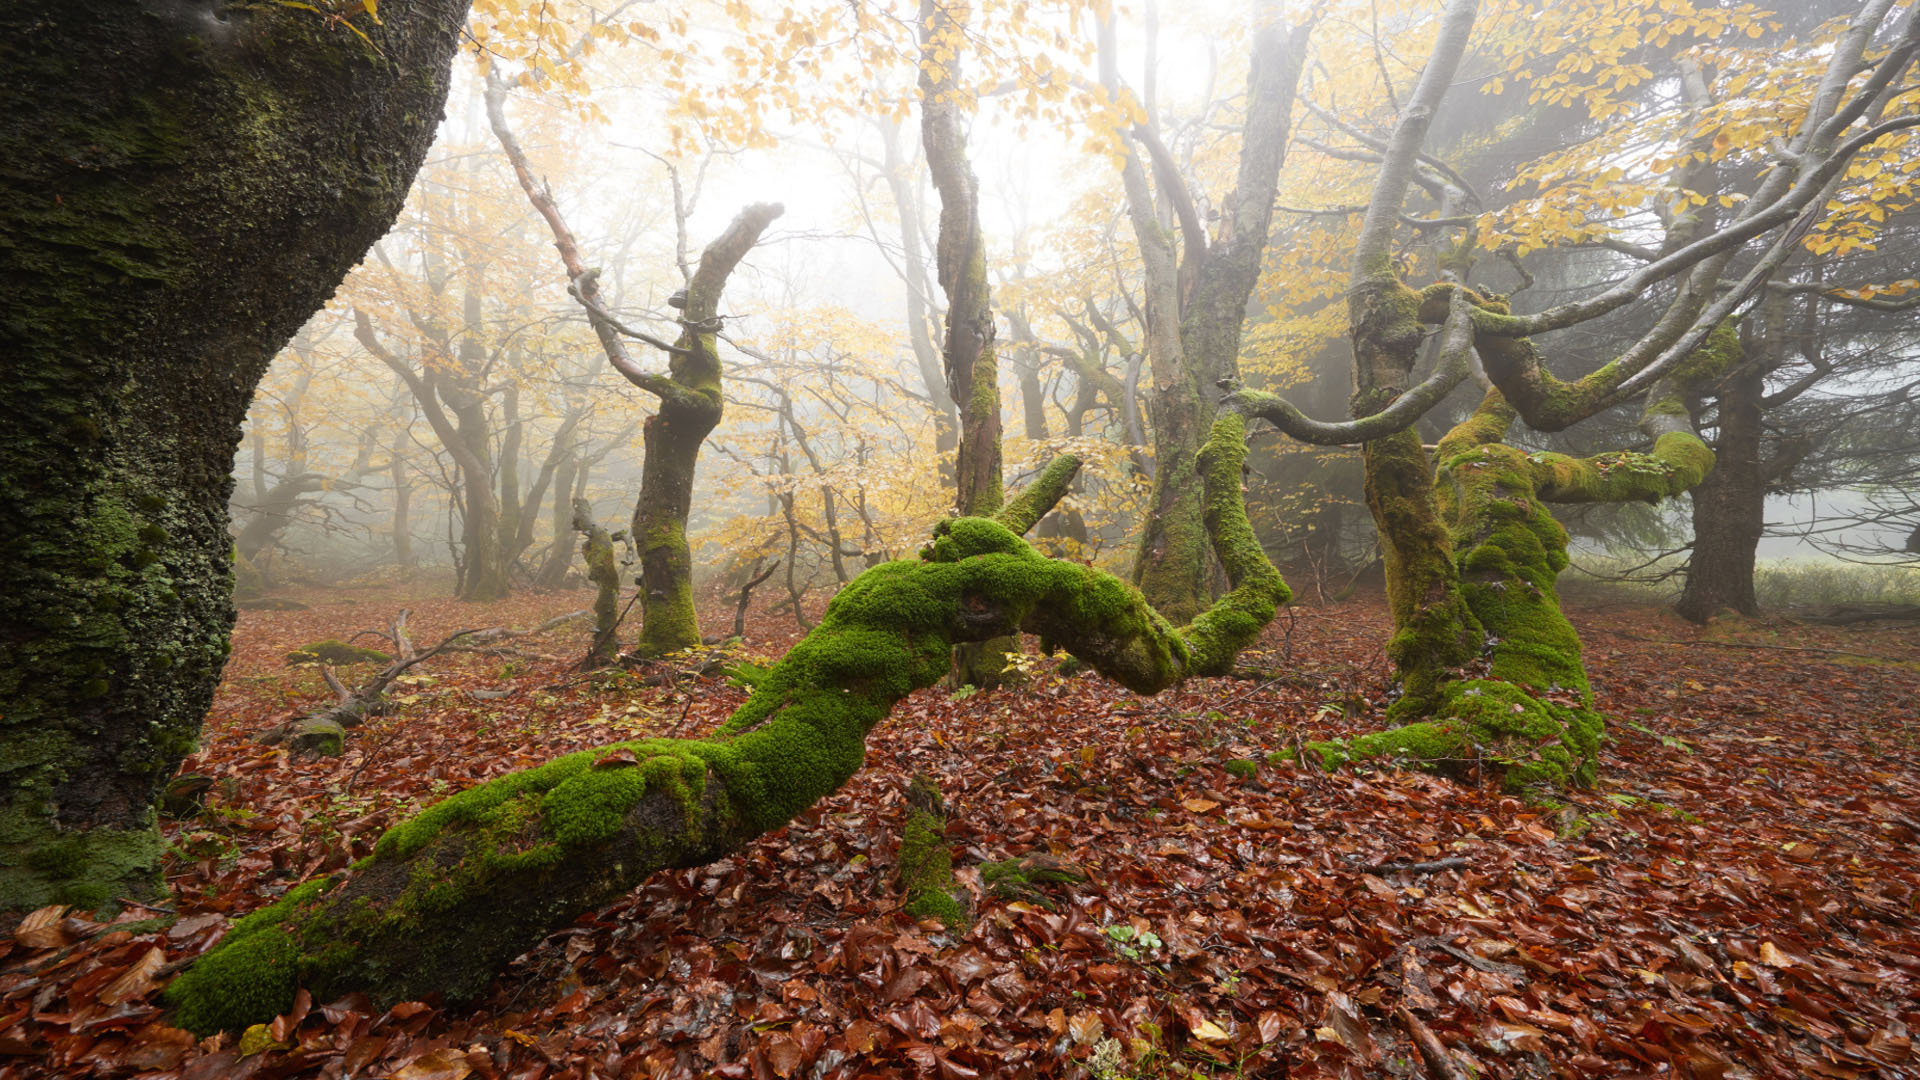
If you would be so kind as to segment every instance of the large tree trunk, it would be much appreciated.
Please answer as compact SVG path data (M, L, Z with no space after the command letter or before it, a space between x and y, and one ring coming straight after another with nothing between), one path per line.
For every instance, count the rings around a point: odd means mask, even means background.
M315 12L288 7L15 0L0 10L0 325L8 376L0 382L0 532L7 554L0 562L0 913L61 901L90 906L158 893L161 846L152 805L160 787L194 743L226 656L233 618L227 513L233 458L251 395L268 362L392 221L433 134L466 4L388 0L379 23L353 19L374 44Z
M952 646L1027 630L1139 693L1154 693L1194 675L1221 674L1262 631L1289 593L1254 538L1239 495L1245 426L1232 415L1217 426L1204 467L1210 530L1235 589L1190 625L1175 630L1122 581L1082 564L1043 558L1020 538L1065 490L1079 462L1062 458L996 519L966 517L943 522L920 558L884 564L861 575L833 598L821 623L766 674L746 703L706 740L648 739L575 754L461 793L389 831L350 878L315 879L242 922L166 991L178 1024L201 1033L271 1020L306 986L318 1001L364 990L379 1008L437 990L454 1002L473 998L505 963L556 927L628 891L657 869L710 863L790 819L837 789L862 765L865 738L901 698L946 676Z

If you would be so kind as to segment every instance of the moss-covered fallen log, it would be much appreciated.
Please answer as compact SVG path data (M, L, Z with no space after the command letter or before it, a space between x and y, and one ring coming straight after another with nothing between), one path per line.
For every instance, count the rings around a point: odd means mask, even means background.
M750 699L704 740L643 739L577 753L460 793L390 830L351 874L309 882L242 922L166 991L179 1025L204 1033L266 1021L286 1009L302 984L323 1001L357 989L383 1005L438 991L454 1002L476 996L508 961L583 911L607 904L657 870L710 863L789 820L845 783L862 766L865 737L905 695L945 677L953 644L1029 631L1137 692L1155 693L1194 675L1225 673L1290 595L1251 533L1240 494L1244 423L1230 414L1218 423L1202 457L1207 522L1234 589L1185 628L1173 628L1127 583L1088 566L1044 558L1000 520L961 517L943 523L919 557L876 566L842 588L817 626L759 681ZM1035 500L1019 499L1009 509L1022 529L1041 516ZM1061 468L1044 476L1064 492Z

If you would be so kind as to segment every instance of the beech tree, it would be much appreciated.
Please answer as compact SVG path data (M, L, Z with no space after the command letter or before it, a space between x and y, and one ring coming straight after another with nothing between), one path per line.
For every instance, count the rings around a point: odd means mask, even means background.
M5 111L0 178L0 349L9 369L0 396L8 424L0 443L0 532L8 547L0 584L0 912L60 901L89 907L157 894L162 843L152 810L158 790L194 742L224 662L233 615L227 507L240 424L265 365L392 221L434 132L466 3L388 0L377 23L360 11L337 19L290 4L211 8L24 0L0 11L0 105Z
M1363 442L1368 503L1380 534L1396 631L1388 649L1399 670L1402 694L1387 713L1400 727L1313 748L1325 764L1378 755L1441 764L1479 762L1514 787L1591 781L1602 728L1580 661L1578 636L1560 611L1554 581L1566 562L1566 534L1546 510L1546 502L1654 500L1687 492L1711 471L1714 455L1694 430L1689 402L1740 362L1736 322L1745 304L1797 246L1795 222L1825 206L1857 151L1920 122L1920 113L1879 118L1920 43L1914 10L1890 21L1891 0L1864 2L1835 46L1775 167L1760 175L1723 221L1692 198L1700 179L1683 174L1672 181L1674 203L1661 253L1625 278L1582 298L1524 316L1460 280L1473 252L1471 238L1459 245L1446 277L1418 291L1401 281L1393 239L1428 129L1467 49L1479 7L1475 0L1451 0L1420 81L1402 108L1392 138L1378 143L1379 170L1354 249L1348 291L1355 382L1354 421L1320 424L1274 395L1241 390L1234 403L1307 443ZM1549 371L1534 337L1584 323L1625 307L1667 280L1676 283L1664 311L1618 358L1579 380L1563 381ZM1523 451L1505 441L1515 419L1541 431L1561 430L1630 400L1642 402L1641 425L1652 447L1581 458ZM1469 376L1477 352L1490 385L1479 408L1428 455L1412 425ZM1441 350L1429 376L1413 380L1428 326L1441 326ZM1735 273L1738 250L1756 238L1766 246ZM1694 138L1714 139L1710 124Z
M1242 330L1248 301L1260 274L1291 125L1295 93L1305 63L1311 23L1285 28L1266 5L1260 5L1251 50L1235 186L1220 202L1215 227L1203 225L1190 187L1158 135L1158 120L1124 91L1117 72L1111 15L1101 25L1101 82L1117 108L1129 115L1121 174L1144 273L1145 348L1152 385L1150 404L1155 467L1151 500L1131 575L1151 601L1172 615L1186 615L1204 609L1213 590L1197 488L1188 466L1210 427L1219 382L1237 379ZM1169 204L1178 223L1179 251L1156 213L1156 193ZM1151 162L1155 181L1150 184L1143 152Z
M536 181L504 114L506 84L496 73L490 73L485 101L490 124L525 194L551 231L573 294L585 310L609 362L628 382L658 397L658 411L643 423L644 466L631 532L640 553L639 583L643 625L635 654L655 657L701 644L693 597L692 562L686 534L697 460L705 440L720 420L724 406L717 335L725 326L719 307L722 292L735 267L784 208L778 203L754 204L742 210L725 232L708 246L678 299L681 332L675 344L629 328L603 306L598 285L599 269L587 267L550 191ZM627 350L626 340L638 340L669 355L666 373L645 370Z

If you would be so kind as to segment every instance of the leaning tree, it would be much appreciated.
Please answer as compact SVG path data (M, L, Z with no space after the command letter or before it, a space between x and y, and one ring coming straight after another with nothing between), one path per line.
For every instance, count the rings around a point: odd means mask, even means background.
M0 913L65 902L91 907L159 891L161 845L154 798L195 741L230 646L232 565L227 510L240 425L265 366L393 220L439 120L465 0L388 0L379 17L334 18L308 5L139 4L21 0L0 10L0 349L8 376L0 382L0 535L8 555L0 567Z
M1353 421L1322 424L1271 393L1239 391L1234 402L1303 442L1363 445L1367 500L1380 534L1395 631L1388 650L1398 669L1402 694L1387 713L1400 727L1313 748L1328 766L1353 757L1387 756L1439 763L1480 762L1514 788L1591 780L1603 727L1581 664L1579 638L1561 611L1554 584L1566 561L1567 538L1546 503L1655 500L1690 490L1712 469L1713 454L1694 430L1689 402L1738 363L1737 319L1829 201L1852 156L1883 137L1920 124L1920 114L1883 116L1920 44L1920 8L1890 20L1894 0L1867 0L1837 43L1793 133L1724 220L1691 196L1711 187L1713 123L1695 127L1697 167L1676 178L1661 251L1634 272L1589 296L1524 316L1461 281L1474 253L1470 232L1449 254L1442 280L1416 290L1400 278L1394 240L1425 135L1468 46L1478 0L1450 0L1428 62L1389 139L1378 143L1379 170L1354 248L1348 295L1355 389ZM1578 380L1563 381L1550 372L1534 339L1618 311L1663 284L1671 297L1649 328L1616 358ZM1537 431L1560 431L1617 405L1638 401L1650 448L1579 458L1523 451L1506 440L1516 418ZM1479 408L1428 452L1412 426L1472 373L1477 353L1488 386ZM1414 381L1429 328L1438 325L1442 341L1432 372ZM1764 240L1758 255L1739 259L1744 244ZM1414 219L1416 229L1440 228L1445 222Z
M309 882L242 921L166 991L179 1024L202 1033L268 1021L288 1008L301 986L321 1000L360 990L382 1006L437 991L456 1001L474 998L508 961L581 912L605 904L660 869L700 865L721 858L836 791L862 764L866 737L904 696L947 677L953 646L1027 631L1138 693L1155 693L1193 676L1224 674L1290 595L1255 539L1241 499L1244 420L1230 413L1217 421L1198 461L1208 533L1234 588L1190 624L1176 629L1124 581L1083 564L1040 556L1022 537L1065 493L1080 462L1063 456L993 517L959 517L942 522L919 556L870 568L835 595L820 623L758 682L748 700L707 739L642 739L578 753L467 790L392 828L351 872Z

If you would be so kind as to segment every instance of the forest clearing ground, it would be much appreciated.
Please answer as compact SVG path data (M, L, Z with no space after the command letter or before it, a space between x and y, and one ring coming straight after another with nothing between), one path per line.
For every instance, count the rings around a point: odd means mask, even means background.
M274 1048L194 1042L154 1005L168 965L199 954L234 917L361 856L387 826L443 794L559 754L636 735L701 734L745 697L722 679L688 677L667 686L622 676L579 678L569 664L585 650L583 625L505 643L535 655L450 654L395 691L397 709L350 734L340 758L297 760L249 741L256 731L330 698L317 671L282 662L299 645L384 628L401 605L422 649L460 628L530 625L588 604L590 594L531 594L483 607L388 587L300 595L309 611L244 611L202 748L186 767L215 778L208 811L168 826L178 921L168 930L86 936L79 920L43 927L29 943L0 938L0 1076L1428 1076L1406 1018L1416 1016L1478 1076L1920 1076L1920 632L1911 626L1801 627L1777 619L1716 626L1703 633L1656 608L1616 606L1573 611L1602 710L1611 723L1599 788L1536 805L1471 784L1405 771L1346 769L1334 774L1266 763L1268 751L1376 726L1390 682L1378 599L1292 610L1245 660L1280 676L1271 681L1197 680L1179 691L1142 699L1092 675L1058 678L1047 663L1027 689L963 695L923 690L869 739L868 766L844 788L790 825L718 864L662 875L525 954L479 1002L465 1008L406 1003L381 1014L354 1000L313 1004L263 1033ZM962 881L975 891L976 923L961 935L899 914L891 876L908 775L921 770L939 779ZM1038 850L1080 863L1092 880L1055 893L1058 909L982 896L974 866ZM791 615L749 620L750 656L788 647L799 635ZM731 625L731 604L706 603L710 634Z

